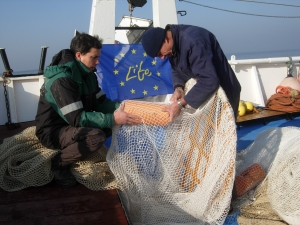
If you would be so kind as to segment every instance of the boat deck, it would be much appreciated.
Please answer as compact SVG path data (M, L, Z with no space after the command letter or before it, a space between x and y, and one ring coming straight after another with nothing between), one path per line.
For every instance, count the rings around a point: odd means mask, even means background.
M71 188L64 188L57 186L53 180L51 183L41 187L33 187L15 192L6 192L0 188L0 225L26 224L70 224L74 225L81 224L95 224L118 225L129 225L120 201L117 190L101 191L93 191L80 184ZM243 150L252 143L260 132L266 129L274 127L296 126L300 128L300 112L291 114L287 117L285 114L273 115L273 114L268 117L253 115L253 118L243 118L243 121L240 120L237 129L237 151ZM0 145L3 141L3 139L14 135L31 126L35 126L34 122L29 122L25 123L21 123L19 127L11 130L7 130L6 126L0 126Z
M51 224L56 225L63 224L65 225L70 224L74 225L83 224L128 225L127 219L123 209L118 195L117 190L99 191L94 191L90 190L83 185L79 184L71 188L64 188L57 186L53 180L51 183L41 187L33 187L14 192L6 192L0 188L0 225L39 224L47 225ZM10 130L5 126L0 126L0 144L3 143L3 139L14 135L31 126L35 126L34 122L20 123L20 127Z
M270 120L271 117L275 117L281 115L285 115L287 120L292 119L293 117L293 113L289 112L285 112L272 110L265 108L260 110L255 113L246 114L246 115L239 117L238 117L236 122L238 130L240 129L240 126L242 122L251 121L260 119L262 120L264 125L267 123L267 120ZM298 113L294 113L295 116Z
M263 112L260 116L254 114L251 120L251 115L247 115L248 118L244 120L239 120L239 125L237 122L237 152L246 148L255 140L259 133L267 129L271 128L275 128L286 127L291 126L300 127L300 112L288 113L284 113L273 111L275 112L270 112L270 116L266 117L265 116L267 112Z

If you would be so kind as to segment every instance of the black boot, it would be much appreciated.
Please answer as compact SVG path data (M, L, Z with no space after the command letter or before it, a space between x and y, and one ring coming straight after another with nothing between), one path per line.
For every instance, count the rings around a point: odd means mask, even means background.
M72 187L76 185L78 183L76 179L72 174L70 170L70 165L65 166L61 166L61 159L60 155L62 154L58 153L52 160L52 165L51 169L54 175L55 182L60 186L65 187Z

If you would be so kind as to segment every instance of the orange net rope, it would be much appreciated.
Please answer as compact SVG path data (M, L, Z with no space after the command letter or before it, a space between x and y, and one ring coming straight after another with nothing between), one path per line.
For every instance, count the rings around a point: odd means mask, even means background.
M147 102L139 101L128 100L126 101L125 102L125 106L124 110L125 112L140 116L141 117L144 124L162 126L167 126L169 118L169 113L167 112L163 112L162 109L166 104L160 103Z
M287 86L283 86L279 85L278 87L277 85L276 92L276 93L283 94L290 94L291 88Z
M273 110L287 112L299 112L300 110L300 95L299 91L287 86L278 86L276 89L276 94L273 94L267 101L266 106L271 109Z
M266 104L268 108L279 111L288 112L299 112L300 110L300 96L292 97L290 95L278 94L274 94L268 99Z
M243 195L254 188L263 181L263 180L266 176L266 174L263 169L259 164L253 164L253 165L249 167L235 178L235 188L237 196L241 196Z

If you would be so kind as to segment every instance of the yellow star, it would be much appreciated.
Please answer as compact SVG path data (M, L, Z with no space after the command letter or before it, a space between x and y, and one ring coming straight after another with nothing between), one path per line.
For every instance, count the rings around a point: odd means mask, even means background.
M134 49L131 50L132 54L136 54L136 50Z
M115 58L114 57L114 61L118 63L119 61L119 59Z
M144 51L143 56L146 57L147 55L146 51L145 53Z
M158 90L158 86L156 85L152 88L154 88L154 90Z
M133 94L135 94L135 90L133 89L132 89L129 91Z
M113 71L116 76L119 72L119 71L115 69L114 71Z
M159 72L156 73L158 77L159 76L162 74Z
M126 54L122 53L119 55L123 58L125 55Z
M144 95L147 95L147 91L145 89L143 92Z
M122 80L120 83L121 86L125 86L125 84Z
M152 62L152 65L156 65L156 61L154 59Z

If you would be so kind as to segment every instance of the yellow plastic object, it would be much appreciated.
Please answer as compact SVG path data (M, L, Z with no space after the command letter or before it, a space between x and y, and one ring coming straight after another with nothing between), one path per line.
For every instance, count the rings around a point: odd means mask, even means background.
M238 115L240 116L244 116L246 113L246 108L244 104L240 104L238 108Z
M125 109L124 107L125 112L139 116L142 118L142 122L149 125L167 126L169 121L169 114L168 112L164 112L163 113L162 108L166 106L166 104L152 102L136 101L132 100L129 100L125 101Z
M253 104L251 103L253 102L246 101L244 104L246 108L246 112L253 112L254 108Z

